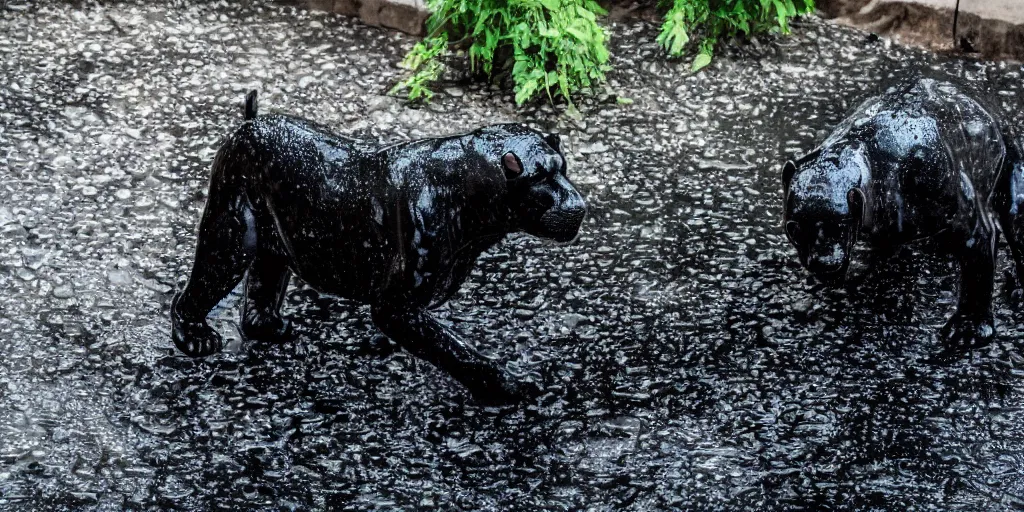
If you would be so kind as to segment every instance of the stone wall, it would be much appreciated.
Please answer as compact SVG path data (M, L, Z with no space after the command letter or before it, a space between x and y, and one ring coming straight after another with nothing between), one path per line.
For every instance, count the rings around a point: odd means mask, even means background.
M902 42L926 47L938 51L961 51L975 54L987 59L1001 59L1024 60L1024 0L961 0L959 14L956 21L956 40L953 36L955 0L818 0L819 13L824 17L886 36L892 36Z
M420 36L425 34L425 21L429 16L429 12L423 0L295 0L296 5L303 5L311 9L338 13L345 15L358 17L365 23L372 26L381 26Z

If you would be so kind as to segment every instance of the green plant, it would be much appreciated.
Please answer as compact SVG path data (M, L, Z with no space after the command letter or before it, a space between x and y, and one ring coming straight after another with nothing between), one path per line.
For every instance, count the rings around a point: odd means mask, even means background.
M429 84L439 78L442 70L442 65L438 59L447 49L447 34L440 34L439 36L417 43L400 64L401 67L415 71L415 73L399 85L407 90L408 98L412 101L429 101L434 94L429 88Z
M413 74L393 88L392 93L405 90L410 100L429 100L432 94L428 86L439 78L443 68L442 59L451 54L451 49L464 50L469 59L471 72L491 76L509 72L513 81L516 103L522 104L544 91L551 102L558 93L571 105L571 96L578 91L604 82L609 55L605 45L607 34L595 19L605 11L593 0L427 0L433 13L428 21L429 35L412 49L401 64Z
M815 0L663 0L664 3L672 2L657 40L671 56L681 56L693 30L703 29L703 38L700 42L697 53L691 68L695 71L708 65L711 61L714 48L720 38L728 38L740 35L747 37L754 34L768 32L789 33L789 19L813 11Z

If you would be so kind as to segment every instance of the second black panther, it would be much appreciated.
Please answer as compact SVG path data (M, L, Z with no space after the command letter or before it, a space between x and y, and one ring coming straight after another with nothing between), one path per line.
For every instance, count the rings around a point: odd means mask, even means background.
M992 304L998 233L1004 232L1017 269L1008 284L1012 295L1020 297L1024 273L1024 162L1020 141L998 115L955 84L929 79L919 79L905 83L863 103L814 151L783 168L785 228L804 266L826 284L844 280L854 245L860 238L883 253L892 253L901 245L927 237L942 237L961 266L960 296L956 310L942 331L949 349L985 345L995 334Z

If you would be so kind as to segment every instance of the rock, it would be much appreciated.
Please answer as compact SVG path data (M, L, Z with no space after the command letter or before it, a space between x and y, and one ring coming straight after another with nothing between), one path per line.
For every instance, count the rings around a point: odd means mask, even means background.
M514 310L515 317L522 319L527 319L531 318L536 315L534 311L528 309L518 308Z
M52 293L54 297L58 298L63 299L71 298L74 294L73 289L69 286L65 285L63 286L59 286L54 288Z
M578 325L587 321L587 317L574 313L570 313L563 316L563 322L566 327L570 329L574 329Z
M10 209L6 207L0 207L0 226L15 223L17 219L15 217L12 213Z
M580 152L584 154L595 154L607 152L609 149L609 147L601 141L585 145L580 148Z
M366 113L371 113L383 110L389 110L392 106L396 104L396 100L392 97L379 95L381 96L372 96L366 100Z
M170 293L173 289L171 286L160 282L153 279L140 279L140 283L144 288L163 294Z
M398 30L413 35L421 36L425 34L425 23L430 14L423 0L337 0L328 8L329 2L322 0L311 0L308 5L311 9L324 10L332 10L336 13L351 16L357 16L366 24L374 26L381 26Z
M802 321L813 321L817 311L817 303L811 299L804 299L797 302L793 305L793 311L796 319Z
M116 286L128 286L133 284L133 279L131 275L128 271L121 269L115 269L108 272L107 276L110 283Z

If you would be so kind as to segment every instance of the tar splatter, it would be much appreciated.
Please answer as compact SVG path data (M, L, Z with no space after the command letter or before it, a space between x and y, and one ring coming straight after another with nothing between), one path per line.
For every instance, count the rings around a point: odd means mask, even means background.
M0 6L0 451L0 508L8 510L238 509L645 510L823 509L992 510L1024 507L1024 374L1021 355L1022 314L1000 296L993 301L998 334L993 344L953 363L933 364L938 330L956 302L956 267L926 242L903 251L857 291L829 291L808 280L781 230L781 163L814 147L853 105L897 78L923 70L986 89L1019 126L1024 122L1021 66L936 57L812 19L798 23L793 37L727 48L704 73L689 74L686 61L666 61L655 43L658 26L634 19L611 24L615 68L608 93L580 101L581 121L542 104L517 112L509 95L487 85L444 85L431 106L414 109L382 94L402 75L396 63L415 40L341 18L264 3L148 2L68 3L13 1ZM588 199L589 213L576 244L560 246L517 235L486 252L459 293L437 315L510 370L546 387L550 394L529 408L482 409L446 375L395 347L371 325L367 308L316 293L294 281L283 311L294 322L297 340L281 345L244 342L238 334L238 292L215 309L213 325L227 337L225 353L195 361L173 350L167 306L188 275L213 152L241 118L240 102L248 88L260 89L262 109L308 117L349 135L390 142L467 131L485 124L514 121L562 134L569 175ZM619 106L611 92L635 100Z

